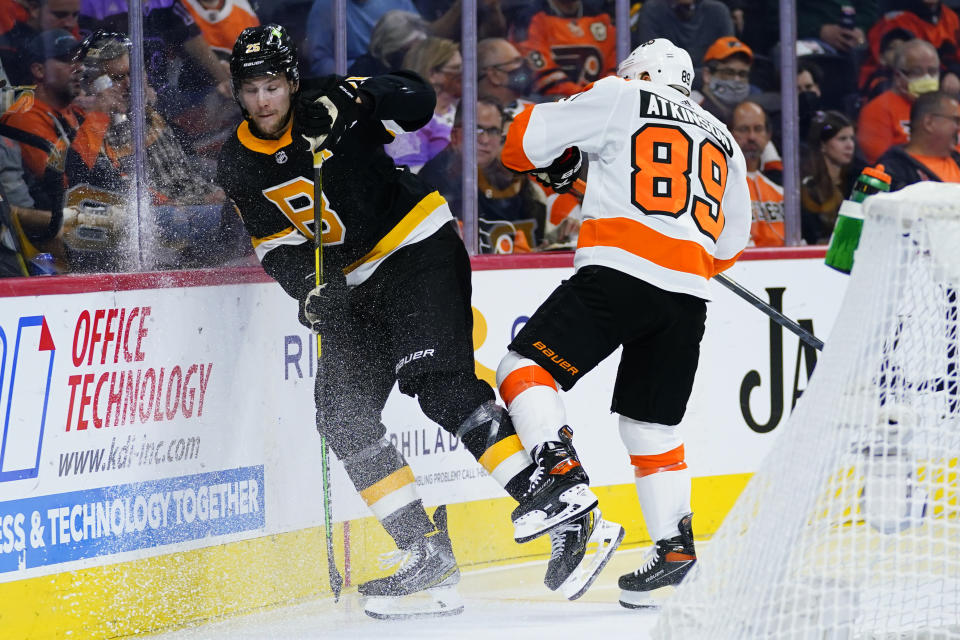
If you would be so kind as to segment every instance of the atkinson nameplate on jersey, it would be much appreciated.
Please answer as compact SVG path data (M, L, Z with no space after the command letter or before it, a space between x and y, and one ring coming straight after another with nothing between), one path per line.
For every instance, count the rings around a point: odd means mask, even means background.
M721 147L728 156L733 156L733 142L724 128L719 126L693 109L674 102L652 92L641 91L641 108L640 113L641 117L681 122L696 125L710 134Z

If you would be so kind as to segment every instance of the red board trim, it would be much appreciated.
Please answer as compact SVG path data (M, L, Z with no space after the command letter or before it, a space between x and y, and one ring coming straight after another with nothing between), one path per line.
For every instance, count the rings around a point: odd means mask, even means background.
M49 277L14 278L0 279L0 297L7 297L72 294L109 291L125 291L151 289L177 288L273 282L259 266L121 274L84 274ZM573 264L573 252L552 252L504 256L492 255L473 256L471 262L474 271L545 268L570 268ZM826 253L826 246L784 248L752 248L745 251L739 260L823 259Z

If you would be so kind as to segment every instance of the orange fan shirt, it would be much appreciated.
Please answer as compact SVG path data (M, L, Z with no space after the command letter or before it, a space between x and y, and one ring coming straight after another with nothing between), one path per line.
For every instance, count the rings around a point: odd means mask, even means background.
M918 38L928 41L939 50L946 44L948 49L953 49L953 54L946 57L941 54L941 62L951 62L960 61L960 45L958 45L958 31L960 31L960 17L949 7L941 3L941 12L936 24L931 23L908 11L897 11L886 13L867 33L870 56L861 67L859 84L862 88L870 76L878 67L881 54L880 45L884 36L894 29L906 29Z
M0 0L0 34L8 32L18 22L27 22L31 16L23 5L15 0Z
M180 0L183 5L193 17L205 40L221 57L229 55L238 36L247 27L258 26L260 22L251 6L247 0L223 0L221 7L217 9L206 8L197 0Z
M747 181L751 200L752 216L750 235L751 245L759 247L784 246L785 231L784 224L784 201L782 188L763 174L758 172L747 172Z
M910 153L912 157L935 173L938 178L943 182L956 183L960 183L960 168L951 156L941 157L928 156Z
M603 13L576 18L555 16L541 10L532 17L527 33L527 39L516 44L522 54L526 56L535 73L534 91L543 95L570 95L584 90L587 85L601 78L614 73L616 65L616 42L615 29L608 14Z
M867 103L860 112L857 129L857 143L863 153L868 164L874 165L878 158L892 146L906 143L909 139L909 126L911 103L908 99L889 89Z

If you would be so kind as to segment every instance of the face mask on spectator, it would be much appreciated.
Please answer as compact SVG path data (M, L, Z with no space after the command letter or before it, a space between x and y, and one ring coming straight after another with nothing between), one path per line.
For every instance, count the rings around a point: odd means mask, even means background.
M507 72L507 78L506 87L512 91L522 95L527 95L533 82L533 74L525 60L522 65L516 69Z
M798 113L801 118L805 117L809 117L820 108L820 96L818 93L811 91L803 91L798 94Z
M729 106L735 105L748 97L750 89L749 83L737 80L724 80L713 78L709 84L709 88L712 94L723 104Z
M932 75L925 75L921 77L909 80L907 87L908 92L915 97L925 93L937 91L939 88L939 77Z

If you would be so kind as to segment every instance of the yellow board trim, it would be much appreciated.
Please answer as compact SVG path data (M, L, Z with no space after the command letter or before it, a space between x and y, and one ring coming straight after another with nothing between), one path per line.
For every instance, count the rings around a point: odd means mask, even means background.
M435 190L418 202L402 220L382 238L370 252L343 270L345 274L349 274L365 263L372 262L385 256L394 250L409 236L412 231L432 213L445 202L443 197Z
M486 450L479 459L479 462L487 472L492 474L499 464L512 455L524 449L517 435L513 435L499 441Z
M291 117L279 139L263 139L256 136L250 131L249 122L245 120L240 124L237 130L237 135L240 142L247 148L256 152L271 155L283 148L292 144L292 122L293 118Z
M105 639L172 629L212 619L329 595L323 527L317 527L161 556L0 584L0 633L1 637L34 640ZM485 567L549 557L550 547L546 536L520 546L514 542L510 514L516 503L507 497L448 505L450 531L461 568ZM344 529L349 526L351 567L346 577L349 586L379 576L377 554L394 549L394 544L374 517L334 525L337 566L344 568ZM698 540L712 536L744 487L751 474L693 478L694 530ZM635 489L632 484L593 488L606 518L621 523L627 530L624 546L651 543L640 516Z
M408 465L401 468L364 490L360 491L360 495L367 505L371 505L375 503L385 496L407 485L414 483L415 479L411 469Z

